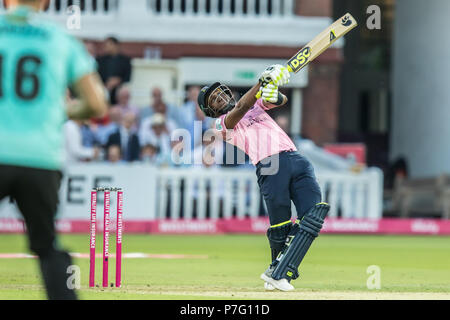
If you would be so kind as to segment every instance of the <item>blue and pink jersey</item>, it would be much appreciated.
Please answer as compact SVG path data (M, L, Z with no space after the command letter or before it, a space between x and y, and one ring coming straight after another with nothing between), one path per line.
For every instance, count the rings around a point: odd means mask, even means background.
M233 129L226 129L224 121L227 115L223 115L216 120L215 125L216 130L220 131L225 141L237 147L245 152L250 158L254 166L263 159L283 151L297 151L296 147L289 137L265 111L271 108L264 105L262 99L258 99L255 104L245 115Z

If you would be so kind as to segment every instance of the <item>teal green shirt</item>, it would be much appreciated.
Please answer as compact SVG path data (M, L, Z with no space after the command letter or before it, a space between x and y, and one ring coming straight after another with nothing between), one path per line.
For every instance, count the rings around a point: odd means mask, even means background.
M0 16L0 164L4 164L56 170L62 167L64 152L64 140L62 126L66 119L65 106L66 89L83 76L95 70L95 62L81 43L58 26L43 22L26 7L19 7L13 11Z

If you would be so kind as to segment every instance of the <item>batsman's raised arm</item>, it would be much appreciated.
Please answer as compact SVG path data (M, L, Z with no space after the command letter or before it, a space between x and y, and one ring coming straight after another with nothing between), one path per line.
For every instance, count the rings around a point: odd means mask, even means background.
M200 108L206 116L214 118L225 117L223 125L227 129L233 129L250 109L254 106L258 99L262 97L262 99L271 105L281 106L287 102L287 98L278 92L278 87L287 84L289 81L290 74L286 67L279 65L272 65L264 70L256 84L237 102L236 101L231 91L227 86L217 82L211 85L202 88L198 96L198 103Z
M284 85L289 82L290 74L286 67L279 65L272 65L264 70L259 79L257 84L250 89L237 103L234 109L232 109L225 119L225 125L227 129L233 129L245 114L255 103L258 98L259 98L258 93L260 93L265 105L268 106L272 105L281 106L287 102L287 97L278 92L278 86Z
M253 105L254 105L257 99L256 96L260 88L261 84L258 82L238 101L236 105L227 115L224 122L227 129L233 129L236 125Z

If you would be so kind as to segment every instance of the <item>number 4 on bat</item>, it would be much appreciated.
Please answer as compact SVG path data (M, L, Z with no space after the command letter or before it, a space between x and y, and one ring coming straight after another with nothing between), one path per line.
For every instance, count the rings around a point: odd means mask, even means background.
M334 42L332 41L337 38L336 37L334 30L331 30L330 33L330 42Z

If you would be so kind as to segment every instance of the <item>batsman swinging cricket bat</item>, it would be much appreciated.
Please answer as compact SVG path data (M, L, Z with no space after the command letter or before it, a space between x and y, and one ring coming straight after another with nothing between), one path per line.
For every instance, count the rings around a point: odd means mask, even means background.
M286 66L289 72L297 73L299 71L307 65L333 44L336 40L340 38L357 26L357 22L351 14L347 13L345 15L337 20L317 36L298 52L293 57L287 61ZM261 91L259 91L255 98L261 98Z

